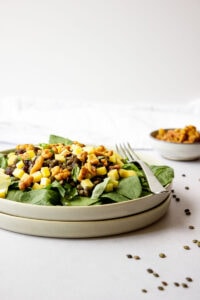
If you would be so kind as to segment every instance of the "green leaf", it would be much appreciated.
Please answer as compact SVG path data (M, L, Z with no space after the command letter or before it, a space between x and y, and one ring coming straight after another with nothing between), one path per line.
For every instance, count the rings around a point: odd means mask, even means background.
M39 205L61 205L60 201L60 197L58 192L52 190L46 189L39 189L41 190L22 191L17 190L13 190L9 191L7 195L7 199L19 202L26 203L34 204Z
M129 176L131 177L123 178L119 183L119 185L117 189L117 193L118 193L130 199L132 199L139 198L142 192L142 187L139 179L138 176Z
M100 196L104 191L107 185L107 184L110 180L111 179L107 177L107 178L104 179L101 183L97 184L93 190L91 197L93 199L98 199Z
M7 160L4 154L0 153L0 168L1 168L5 169L7 166Z
M167 184L171 183L174 177L174 171L171 167L165 166L150 166L151 169L154 174L158 179L163 186L166 186Z
M108 192L110 193L106 193L100 196L102 197L100 198L102 201L102 198L107 199L109 199L115 202L121 202L130 200L130 199L116 192Z
M71 172L71 176L74 182L76 182L79 174L80 170L79 166L76 164L73 168Z
M96 205L94 204L98 203L98 199L93 199L89 197L84 197L79 196L75 197L73 200L69 201L71 200L66 200L64 204L64 205L69 206L85 206Z
M55 135L50 135L49 138L49 144L53 144L62 143L66 145L69 145L73 143L70 139Z

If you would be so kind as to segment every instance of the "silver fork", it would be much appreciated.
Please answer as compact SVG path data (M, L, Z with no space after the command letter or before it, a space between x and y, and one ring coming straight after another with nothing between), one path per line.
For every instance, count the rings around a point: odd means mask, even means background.
M116 149L118 153L127 158L129 162L135 162L139 164L144 172L149 185L150 189L152 193L156 194L164 192L168 192L162 185L145 162L140 159L132 148L128 142L127 145L123 144L116 145Z

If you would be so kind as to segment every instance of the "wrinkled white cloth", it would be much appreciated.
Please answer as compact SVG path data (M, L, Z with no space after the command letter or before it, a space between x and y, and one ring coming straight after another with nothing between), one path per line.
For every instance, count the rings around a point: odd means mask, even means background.
M192 124L199 128L200 112L200 100L192 101L186 104L182 105L153 104L145 103L108 103L102 102L94 103L90 101L86 102L65 100L66 99L32 99L13 98L9 99L0 99L1 108L0 131L0 145L1 149L6 149L10 146L20 143L33 143L48 142L48 138L50 134L54 134L62 136L85 143L94 144L101 144L113 146L118 142L124 142L129 141L135 149L146 149L151 148L150 132L159 128L182 127Z

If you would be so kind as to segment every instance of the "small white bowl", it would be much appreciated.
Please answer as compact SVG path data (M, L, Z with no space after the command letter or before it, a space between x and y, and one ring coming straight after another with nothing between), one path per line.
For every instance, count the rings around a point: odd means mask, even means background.
M156 130L150 133L150 137L151 143L153 148L158 151L161 155L162 156L170 160L187 161L196 160L200 158L200 143L177 143L169 142L157 139L156 136L158 132L158 130Z

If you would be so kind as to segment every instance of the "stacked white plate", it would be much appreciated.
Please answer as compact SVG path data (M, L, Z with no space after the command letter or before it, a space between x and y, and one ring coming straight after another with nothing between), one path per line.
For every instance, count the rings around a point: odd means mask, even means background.
M171 186L169 185L167 189L169 192L146 196L138 199L118 203L95 206L42 206L22 203L0 198L0 228L19 233L39 236L65 238L84 238L106 236L119 234L136 230L147 226L157 221L165 215L169 207L171 198Z

